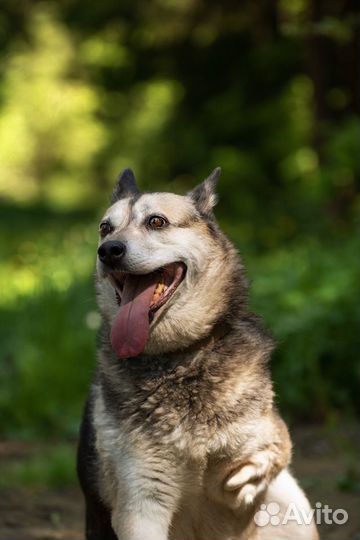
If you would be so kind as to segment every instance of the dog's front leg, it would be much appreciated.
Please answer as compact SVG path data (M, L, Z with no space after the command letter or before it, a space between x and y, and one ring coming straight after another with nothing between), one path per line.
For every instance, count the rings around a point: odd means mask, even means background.
M155 500L148 497L138 497L134 505L129 505L120 502L115 508L112 514L112 526L119 540L167 540L169 527L173 513L171 509L165 508Z
M288 466L291 458L291 442L287 428L282 419L275 412L259 420L256 424L250 424L243 426L239 426L239 432L247 433L243 443L235 453L233 448L230 453L234 452L232 457L219 462L213 467L209 467L205 479L205 485L208 496L216 501L225 505L234 510L253 505L259 495L263 494L273 479L278 475L280 471Z
M154 460L144 455L141 460L131 459L126 470L123 469L119 479L115 504L112 513L112 526L119 540L167 540L169 527L180 498L180 484L176 470L176 466L170 464L167 460L159 459Z

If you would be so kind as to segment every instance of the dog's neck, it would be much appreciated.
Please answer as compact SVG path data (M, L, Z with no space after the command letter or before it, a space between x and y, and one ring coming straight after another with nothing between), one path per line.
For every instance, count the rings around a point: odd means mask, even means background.
M208 355L211 351L218 347L220 341L226 340L227 336L232 332L233 328L227 321L221 320L214 325L210 334L194 342L187 346L180 347L175 350L165 352L161 354L150 354L142 353L139 357L126 359L117 359L107 337L103 341L104 347L107 353L105 356L107 358L106 362L100 362L105 367L106 364L112 365L116 371L111 373L127 371L128 369L137 371L142 366L154 366L158 364L166 371L172 370L174 366L182 364L187 364L189 360L196 357L201 358ZM104 329L104 337L110 332L109 328Z
M181 354L187 354L196 352L199 350L204 350L209 346L212 348L219 341L224 338L229 334L231 330L231 326L225 321L218 321L214 326L210 334L202 338L186 347L180 348L177 350L173 351L174 355Z

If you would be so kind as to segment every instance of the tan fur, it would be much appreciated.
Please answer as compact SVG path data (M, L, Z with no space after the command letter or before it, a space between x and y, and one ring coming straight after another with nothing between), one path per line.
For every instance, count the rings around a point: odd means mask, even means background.
M129 249L126 271L145 274L174 261L184 261L187 265L187 274L184 282L176 293L170 305L166 306L167 316L162 318L163 310L159 316L162 322L153 326L146 353L161 353L179 348L179 344L185 347L208 334L221 313L228 294L227 287L232 274L231 255L237 257L235 250L229 242L225 251L209 233L203 221L193 219L197 216L196 211L188 198L168 193L156 194L144 194L132 207L130 199L121 200L108 210L104 217L112 220L116 230L105 240L114 239L125 242ZM107 280L102 280L98 286L101 290L99 301L102 312L106 314L111 323L116 313L117 307L111 286ZM171 215L172 227L162 232L149 233L142 227L145 215L160 214ZM101 270L98 262L98 271L101 276ZM201 300L206 295L205 305ZM184 245L189 248L184 252Z
M269 538L309 539L318 537L314 527L290 526L274 531L268 527L258 528L252 519L261 501L296 501L305 508L308 502L286 468L291 459L291 444L287 429L274 407L272 386L267 367L273 344L256 317L247 310L247 284L242 264L234 247L218 228L211 213L216 198L209 182L194 196L152 193L133 198L129 196L118 201L106 212L105 218L111 220L114 230L107 239L115 239L125 243L127 248L123 271L142 274L149 273L164 265L177 261L185 262L187 269L186 277L169 302L159 310L151 326L150 336L144 353L139 358L118 360L109 343L109 332L118 308L113 290L99 262L97 268L98 301L104 320L97 378L93 388L94 411L93 416L98 459L98 485L102 501L111 511L113 528L119 540L237 538L259 540ZM148 231L144 225L145 216L159 214L169 217L170 225L162 231Z

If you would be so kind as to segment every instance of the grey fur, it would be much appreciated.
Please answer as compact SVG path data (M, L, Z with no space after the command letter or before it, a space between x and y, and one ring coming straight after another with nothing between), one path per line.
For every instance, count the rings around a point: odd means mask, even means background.
M220 173L217 168L200 187L184 197L170 194L146 194L136 201L122 200L108 210L105 217L110 218L115 228L111 238L127 243L127 253L123 263L125 272L148 273L165 264L179 260L187 264L186 277L167 304L160 309L152 324L145 352L136 358L118 359L110 346L110 328L118 308L114 292L101 265L97 265L97 294L103 322L99 343L97 372L92 388L88 418L94 434L91 472L83 473L82 485L86 485L90 473L96 487L84 488L88 503L94 499L110 513L112 529L119 540L233 538L254 539L269 538L269 527L258 528L252 518L261 501L277 500L282 509L287 501L296 501L303 508L308 508L307 500L286 468L290 462L291 444L287 429L276 409L268 364L275 343L263 328L260 318L250 312L248 306L248 283L237 251L216 224L211 212L215 201L214 185ZM276 531L277 538L317 538L315 526L300 526L292 524ZM170 225L163 231L145 232L144 221L148 214L157 211L169 219ZM95 524L87 527L89 540L101 540L103 532L93 533Z

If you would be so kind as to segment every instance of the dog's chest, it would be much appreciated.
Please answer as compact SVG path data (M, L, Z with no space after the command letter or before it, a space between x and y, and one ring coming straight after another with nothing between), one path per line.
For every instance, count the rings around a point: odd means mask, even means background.
M153 440L155 439L193 454L203 453L208 446L211 439L219 434L237 415L235 408L229 407L229 402L223 406L221 381L198 369L189 370L182 366L167 372L163 370L146 372L145 370L130 370L123 374L123 391L115 413L114 408L114 398L105 386L104 396L105 400L112 408L120 422L126 423L130 428L148 434Z

